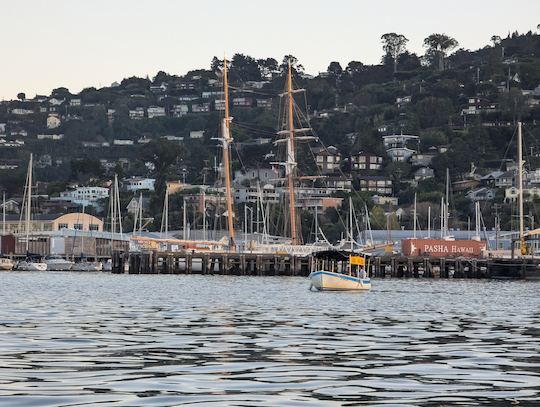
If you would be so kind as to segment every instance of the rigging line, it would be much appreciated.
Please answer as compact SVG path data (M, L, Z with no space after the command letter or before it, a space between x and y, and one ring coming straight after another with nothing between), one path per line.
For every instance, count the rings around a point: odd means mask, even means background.
M233 86L229 86L230 89L240 92L255 94L258 94L267 96L278 97L280 93L276 90L277 91L264 91L259 89L251 88L241 88Z
M341 223L344 228L346 229L348 225L347 224L343 219L343 218L340 213L340 211L336 209L336 212ZM315 157L315 153L314 155L313 150L310 145L309 148L309 150L311 154L313 159L316 160ZM315 165L317 171L320 176L323 177L322 171L320 170L319 166ZM343 202L342 200L342 204L343 206Z

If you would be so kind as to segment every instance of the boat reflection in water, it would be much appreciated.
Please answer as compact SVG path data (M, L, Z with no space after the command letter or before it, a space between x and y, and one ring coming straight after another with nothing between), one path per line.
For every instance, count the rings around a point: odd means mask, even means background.
M365 269L365 257L351 251L328 250L314 253L312 257L313 270L309 276L311 282L310 289L314 288L320 291L327 290L371 290L371 281Z

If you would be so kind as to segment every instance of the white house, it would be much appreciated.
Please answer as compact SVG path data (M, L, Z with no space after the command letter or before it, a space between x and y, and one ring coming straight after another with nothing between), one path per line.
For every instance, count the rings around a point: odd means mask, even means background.
M65 135L61 134L38 134L37 137L38 140L46 140L59 141L63 139Z
M137 120L143 119L145 116L145 109L142 107L138 107L133 110L129 110L129 115L130 119Z
M409 135L404 135L395 135L383 136L383 142L388 156L395 162L404 162L408 161L417 150L409 147L410 143L416 144L416 148L419 143L419 136Z
M164 107L156 106L149 106L147 110L148 118L164 117L166 116L165 109Z
M190 131L190 139L202 139L204 136L204 130L201 130L197 131Z
M92 206L99 207L99 200L104 199L109 197L109 189L101 187L79 187L73 190L61 192L59 197L54 197L50 200L62 200L72 202L79 205L88 206Z
M179 105L173 105L172 110L172 116L176 118L182 117L182 116L186 115L189 111L189 106L186 104L181 104Z
M134 141L133 140L125 139L114 139L113 141L113 145L129 146L134 145Z
M134 192L143 190L154 191L155 189L155 179L150 178L136 177L130 177L132 178L127 178L121 181L123 185L127 191Z

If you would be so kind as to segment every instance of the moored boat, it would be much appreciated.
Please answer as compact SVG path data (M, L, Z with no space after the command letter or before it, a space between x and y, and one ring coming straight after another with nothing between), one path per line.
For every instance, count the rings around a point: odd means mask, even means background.
M93 262L89 261L84 257L82 257L80 262L78 262L74 263L71 269L72 271L85 272L98 272L103 270L103 264L100 262Z
M28 255L25 259L18 262L15 267L15 270L20 271L47 271L47 264L41 261L41 257L37 256Z
M74 263L73 262L63 258L58 255L50 255L46 256L44 261L47 265L47 270L56 271L70 271Z
M319 291L330 290L348 290L359 291L371 289L371 280L366 272L365 263L365 257L357 253L348 251L329 250L315 253L312 256L312 264L313 270L309 276L311 283L310 289L313 287Z
M0 257L0 271L10 271L12 270L14 266L14 262L9 258L5 257Z

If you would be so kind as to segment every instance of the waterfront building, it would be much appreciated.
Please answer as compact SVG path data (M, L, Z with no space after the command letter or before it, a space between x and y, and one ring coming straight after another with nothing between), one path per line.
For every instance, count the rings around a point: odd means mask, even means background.
M70 213L66 214L37 214L33 216L30 222L30 232L51 232L60 231L64 229L73 230L95 232L103 232L103 221L96 217L85 213ZM17 234L25 232L25 222L21 220L19 215L6 215L6 232L9 234Z

